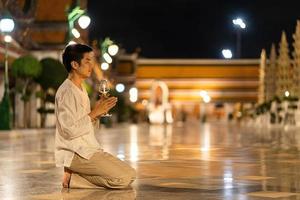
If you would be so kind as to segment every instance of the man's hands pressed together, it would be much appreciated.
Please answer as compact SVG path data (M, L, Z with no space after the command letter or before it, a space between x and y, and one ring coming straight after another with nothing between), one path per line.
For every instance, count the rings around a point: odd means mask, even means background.
M116 97L109 97L107 98L102 98L96 102L94 107L90 113L89 114L89 115L91 118L93 120L98 117L106 113L112 108L116 105L117 99Z

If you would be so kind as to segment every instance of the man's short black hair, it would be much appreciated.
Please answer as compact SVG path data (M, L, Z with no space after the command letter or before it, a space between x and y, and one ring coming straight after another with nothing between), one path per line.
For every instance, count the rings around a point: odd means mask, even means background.
M83 59L83 54L86 53L93 51L94 50L90 47L86 45L82 44L71 44L73 45L68 45L65 49L62 56L63 63L65 67L69 74L69 71L70 73L72 68L71 63L73 61L75 61L80 64L82 57Z

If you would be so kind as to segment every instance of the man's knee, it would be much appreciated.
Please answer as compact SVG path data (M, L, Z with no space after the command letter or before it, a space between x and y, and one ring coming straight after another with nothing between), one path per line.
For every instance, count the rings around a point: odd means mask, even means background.
M129 175L120 177L112 178L111 178L107 180L108 183L108 187L111 188L125 188L129 186L135 179L135 176L132 176L132 174Z
M136 170L134 168L130 167L129 171L129 175L134 181L136 178Z

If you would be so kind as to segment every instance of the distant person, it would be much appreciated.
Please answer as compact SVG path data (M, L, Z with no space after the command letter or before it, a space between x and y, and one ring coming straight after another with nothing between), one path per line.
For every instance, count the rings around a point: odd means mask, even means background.
M63 82L57 91L55 99L56 134L55 139L55 158L57 167L64 167L63 183L63 187L71 187L88 188L93 187L120 188L126 188L135 180L135 170L127 164L108 153L103 151L95 137L93 123L97 118L106 113L116 104L118 98L112 97L98 100L92 110L90 108L90 102L86 91L82 84L84 80L90 77L94 64L94 56L93 49L88 46L80 44L75 44L66 46L62 56L63 63L69 74L68 78Z

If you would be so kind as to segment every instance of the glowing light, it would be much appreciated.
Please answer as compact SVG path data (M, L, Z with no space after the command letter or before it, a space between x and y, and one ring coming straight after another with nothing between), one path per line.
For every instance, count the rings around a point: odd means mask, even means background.
M289 91L285 91L285 96L288 97L289 97L290 94Z
M108 48L108 52L111 56L115 56L118 52L119 48L117 45L113 44L114 45L110 45Z
M203 99L204 96L208 95L207 91L203 90L200 91L200 95Z
M130 89L129 92L130 98L129 96L130 101L134 103L135 102L137 101L138 97L138 92L137 88L134 87Z
M209 103L211 101L211 97L207 95L203 97L203 101L206 103Z
M207 124L206 123L203 127L202 143L201 151L204 151L205 152L210 150L210 126Z
M230 49L223 49L222 52L223 57L227 59L231 59L233 55Z
M246 27L246 24L244 22L241 18L237 18L237 19L232 20L233 24L238 26L243 29L247 28Z
M101 65L101 69L104 70L104 71L109 69L109 64L105 62L104 61Z
M12 41L12 37L10 35L6 35L4 36L4 40L6 43L10 43Z
M91 20L89 16L84 15L80 17L78 21L79 25L82 29L86 29L89 25L91 21Z
M135 125L130 125L129 129L130 135L130 161L135 162L138 160L138 147L137 142L138 140L137 135L138 137L137 131L138 133L137 126Z
M148 104L148 100L144 99L143 101L142 99L142 105L146 106Z
M75 38L79 38L80 36L80 34L77 29L73 28L71 31L73 35Z
M71 40L68 44L68 45L72 45L77 43L76 42Z
M124 84L120 83L119 82L116 86L116 91L120 93L124 91L125 89L125 88Z
M112 63L112 59L110 55L108 53L104 53L103 56L104 59L107 63L111 64Z
M15 24L13 20L14 19L7 18L3 18L5 19L1 19L0 22L0 30L3 32L12 32L14 28Z

